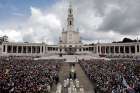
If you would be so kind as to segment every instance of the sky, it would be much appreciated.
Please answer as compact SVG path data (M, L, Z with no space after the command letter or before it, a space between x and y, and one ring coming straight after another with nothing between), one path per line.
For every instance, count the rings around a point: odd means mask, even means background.
M59 42L59 38L61 34L63 28L66 29L67 10L69 6L69 0L0 0L0 36L6 35L9 37L9 41L14 42L45 42L49 44L56 44ZM140 36L140 0L72 0L73 10L74 8L75 29L79 31L83 43L109 42L115 41L119 41L126 37L130 38L135 39Z

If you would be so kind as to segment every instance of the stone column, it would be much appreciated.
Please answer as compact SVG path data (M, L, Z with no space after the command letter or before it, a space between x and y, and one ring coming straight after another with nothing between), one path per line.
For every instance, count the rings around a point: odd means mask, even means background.
M118 46L119 50L118 48L118 52L120 55L120 46Z
M102 53L101 46L102 45L99 46L100 50L100 55Z
M11 53L13 53L13 45L11 45Z
M123 47L124 49L123 50L125 55L125 46Z
M35 46L35 53L37 53L37 46Z
M109 54L111 54L111 47L109 45Z
M46 46L43 46L43 53L46 54L48 52ZM61 48L60 47L60 49L61 49Z
M98 54L98 44L96 47L96 54Z
M23 46L21 46L21 53L23 53Z
M47 46L44 46L43 49L43 51L45 54L49 52L48 51ZM61 46L59 50L61 50L60 53L62 52L62 48Z
M31 55L32 53L32 45L31 47Z
M135 46L135 54L137 54L137 43Z
M115 49L115 45L114 47L114 51L113 49L115 55L116 52Z
M95 54L95 48L94 46L93 51Z
M7 54L7 43L5 46L5 51Z
M18 53L18 46L16 46L16 53Z
M2 52L4 52L3 47L4 49L4 45L2 45Z

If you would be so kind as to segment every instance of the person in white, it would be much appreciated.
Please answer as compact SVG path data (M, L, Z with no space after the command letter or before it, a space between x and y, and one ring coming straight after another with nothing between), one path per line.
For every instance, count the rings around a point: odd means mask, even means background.
M49 93L51 92L51 88L50 85L47 85L47 89Z
M76 87L79 88L79 80L77 79L75 80L76 84Z
M84 93L84 88L80 88L80 93Z
M62 86L60 82L57 86L57 88L56 93L62 93Z
M63 85L65 89L67 86L67 80L64 80L64 85Z
M71 87L68 88L68 93L72 93Z

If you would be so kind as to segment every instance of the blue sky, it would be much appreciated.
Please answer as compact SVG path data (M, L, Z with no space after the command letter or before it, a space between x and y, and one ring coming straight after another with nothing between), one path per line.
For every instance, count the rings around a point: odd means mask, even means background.
M30 9L31 5L32 7L36 7L42 9L46 9L46 8L51 6L52 4L56 3L57 0L0 0L0 23L7 23L7 21L20 21L26 19L30 14Z

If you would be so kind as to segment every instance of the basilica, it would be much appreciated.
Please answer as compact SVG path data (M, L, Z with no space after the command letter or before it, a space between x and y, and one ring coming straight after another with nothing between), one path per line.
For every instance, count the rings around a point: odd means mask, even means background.
M61 36L59 40L59 44L57 45L49 45L45 43L37 43L19 42L10 42L6 39L9 38L5 36L0 38L1 41L0 46L0 55L3 56L40 56L57 55L61 55L59 54L66 55L88 55L101 56L105 57L106 56L140 56L140 42L122 43L98 43L87 45L86 45L81 42L79 30L78 32L75 28L74 21L73 8L71 4L70 3L68 10L67 25L66 29L63 29L62 32Z

